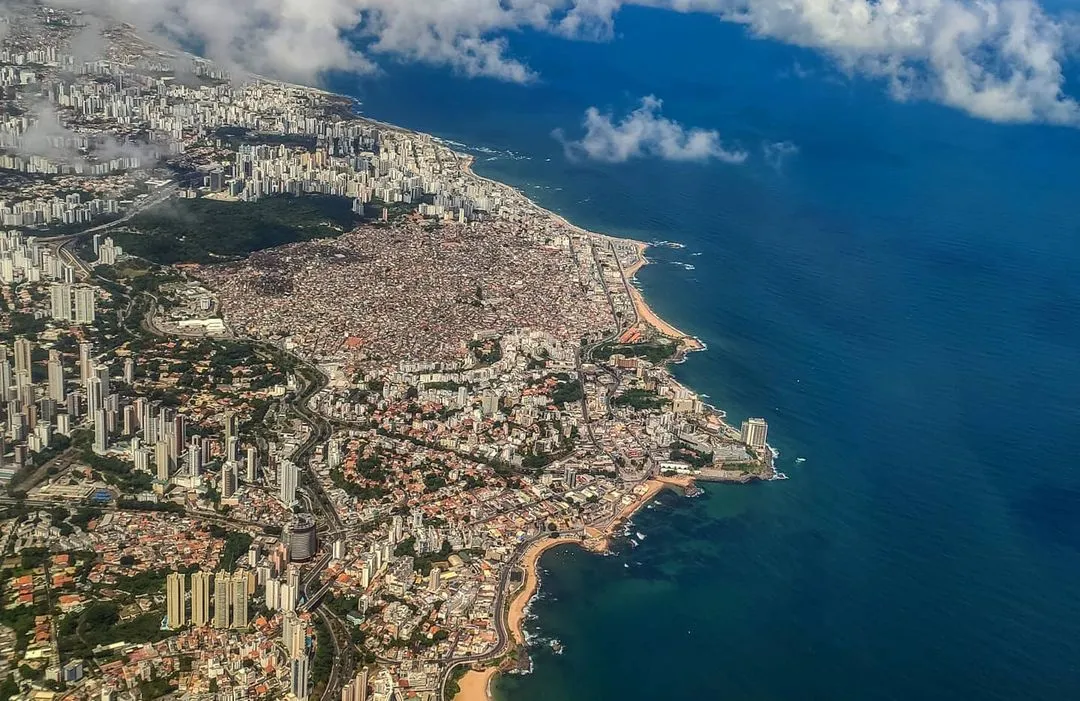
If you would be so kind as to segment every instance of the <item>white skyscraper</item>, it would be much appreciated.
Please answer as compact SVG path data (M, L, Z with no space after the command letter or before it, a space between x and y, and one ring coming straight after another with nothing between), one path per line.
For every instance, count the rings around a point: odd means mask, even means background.
M80 373L80 383L85 384L93 374L92 351L92 344L87 342L80 343L80 357L79 361Z
M245 570L239 570L232 575L231 586L231 604L232 608L231 627L236 628L246 628L248 624L248 587L249 573Z
M341 697L341 701L366 701L367 683L367 677L366 668L357 673L357 676L343 687Z
M306 701L309 693L308 689L309 667L307 655L303 655L292 659L290 665L290 674L291 692L295 698L301 701Z
M246 473L245 480L250 483L257 481L258 471L258 454L257 449L253 446L249 446L246 450L245 467Z
M115 265L117 257L123 250L115 245L111 237L107 237L97 248L98 258L97 263L104 265Z
M88 412L92 417L96 411L103 408L104 402L104 397L103 390L100 378L92 376L87 381L86 388Z
M171 475L170 464L170 455L167 442L163 440L158 440L154 446L155 454L155 461L156 477L159 482L168 482Z
M298 483L298 470L295 464L288 460L280 460L278 468L278 497L282 504L290 506L297 500L295 495Z
M64 402L65 398L65 384L64 371L61 358L59 352L55 350L49 350L48 373L48 398L60 403Z
M354 681L355 687L355 693L353 701L367 701L368 675L368 671L366 667L358 672Z
M74 288L74 319L76 323L85 324L92 324L95 320L95 292L93 287L84 285L79 285Z
M767 424L764 418L750 418L742 423L741 432L741 438L744 444L756 449L762 449L766 446L767 434Z
M264 587L264 597L267 607L273 610L278 610L280 603L280 590L282 584L280 580L271 577L266 579Z
M31 371L32 362L33 342L23 337L18 337L14 343L14 369L16 375L25 374L29 375Z
M230 620L231 576L227 571L221 570L216 573L214 580L214 607L213 624L215 628L228 628L230 624Z
M51 306L51 314L54 319L61 320L72 320L73 316L72 295L72 289L71 285L60 283L55 283L50 286Z
M94 421L94 444L93 448L96 453L103 454L108 450L108 443L107 418L104 409L99 409L93 413Z
M303 656L306 651L306 626L302 620L294 613L289 612L283 617L282 634L282 641L284 645L289 653L290 657L295 658Z
M237 420L235 412L229 411L224 414L224 444L226 451L225 460L236 460L238 456L235 453L237 446L237 442L239 438L237 430Z
M221 475L220 495L222 499L226 499L230 498L235 494L238 487L237 467L235 463L229 462L222 466Z
M0 361L0 401L7 402L11 397L14 384L10 360L5 358Z
M195 435L191 437L188 448L187 459L188 475L193 478L200 477L202 470L202 452L201 443L202 437Z
M298 598L298 587L287 583L281 583L279 590L279 606L282 611L289 612L295 611Z
M356 677L343 687L341 701L367 701L367 696L368 676L367 669L364 668L357 672Z
M104 365L96 365L93 370L94 376L101 382L101 394L104 402L104 398L109 396L111 392L110 385L110 376L108 366Z

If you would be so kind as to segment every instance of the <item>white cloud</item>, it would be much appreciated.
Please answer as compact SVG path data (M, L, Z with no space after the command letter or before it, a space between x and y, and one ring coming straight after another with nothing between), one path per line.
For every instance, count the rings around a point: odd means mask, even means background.
M144 166L157 162L160 152L152 144L133 141L121 141L108 134L80 134L63 125L52 105L44 101L31 104L27 114L30 120L30 125L13 147L14 152L27 156L36 155L45 157L58 163L89 165L93 161L105 161L120 157L138 158Z
M781 171L786 161L799 153L799 149L797 145L789 141L781 141L777 142L767 142L762 145L762 150L765 161L777 171Z
M1034 0L636 0L642 3L684 11L708 12L744 24L757 35L823 51L834 57L844 69L886 79L895 98L932 99L977 117L1002 122L1045 122L1075 125L1080 122L1080 106L1064 92L1062 65L1074 43L1066 40L1076 30L1067 19L1049 17Z
M1063 62L1077 49L1079 32L1071 20L1045 13L1035 0L77 0L57 0L81 8L104 8L121 18L161 30L182 41L201 45L210 57L234 66L304 82L315 82L332 70L371 72L384 57L446 66L462 74L519 82L532 81L537 75L511 51L514 32L530 28L571 38L608 39L614 37L618 10L632 4L684 12L702 12L745 25L755 35L823 51L847 71L882 79L897 99L932 99L981 118L1005 122L1080 123L1080 106L1064 92Z
M315 83L327 70L370 72L375 66L350 44L346 35L361 21L354 3L347 0L121 0L59 0L73 7L98 10L189 47L233 69L270 74L287 79Z
M483 76L523 83L536 77L528 67L508 54L507 33L531 27L543 31L559 31L558 20L571 20L566 11L575 2L618 5L615 0L227 0L56 0L75 8L97 10L169 38L185 46L198 47L206 56L234 68L305 82L319 82L328 71L373 72L376 68L374 57L385 56L446 66L467 76ZM574 24L585 31L585 18Z
M641 105L618 121L610 114L601 113L595 106L587 109L583 125L586 133L580 140L567 140L560 130L553 135L562 142L568 157L618 163L641 157L654 157L674 161L703 161L715 159L730 163L740 163L746 160L747 152L725 148L717 131L694 128L687 129L680 124L661 115L662 101L651 95L641 99Z

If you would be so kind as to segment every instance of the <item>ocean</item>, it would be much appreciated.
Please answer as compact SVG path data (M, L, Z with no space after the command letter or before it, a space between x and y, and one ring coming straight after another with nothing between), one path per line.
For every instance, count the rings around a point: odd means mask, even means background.
M648 301L662 316L709 345L675 370L678 377L738 420L765 416L789 480L748 486L712 486L697 500L666 494L639 515L609 557L556 548L542 558L542 591L527 629L541 641L556 638L566 646L561 656L539 642L532 674L500 677L494 687L499 701L792 700L1080 699L1080 313L1080 131L1065 128L990 124L928 102L894 102L879 83L843 74L814 52L748 37L742 28L706 17L624 8L613 42L577 43L527 32L510 36L510 47L543 77L530 87L454 76L441 69L388 62L376 77L336 76L332 88L357 97L369 115L469 145L480 174L510 183L577 224L603 232L684 245L653 247L639 279ZM650 93L664 99L664 114L687 125L715 129L751 155L743 165L642 160L613 164L570 161L551 131L578 137L585 108L594 105L621 115Z

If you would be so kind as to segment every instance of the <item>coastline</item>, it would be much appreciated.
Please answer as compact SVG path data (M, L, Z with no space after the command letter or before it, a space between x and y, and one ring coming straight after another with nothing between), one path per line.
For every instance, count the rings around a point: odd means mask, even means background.
M505 615L510 638L506 649L496 651L491 660L499 659L508 652L527 645L524 626L529 607L540 589L539 562L545 551L558 546L573 544L597 553L606 551L617 528L647 505L666 488L688 489L696 485L691 477L680 476L668 477L658 476L638 484L646 488L621 509L601 529L591 534L587 528L585 538L567 536L543 537L530 545L518 561L524 573L523 585L511 596L507 608L496 615ZM440 143L456 155L465 174L499 188L513 190L540 213L553 219L581 236L628 244L636 249L637 259L626 268L616 259L622 277L638 318L634 325L647 324L664 336L679 343L675 362L679 362L686 353L706 350L706 345L700 339L684 332L662 318L648 305L642 292L632 284L637 273L649 263L645 254L650 244L641 240L598 233L572 223L566 217L542 206L511 185L477 174L473 168L475 157L455 149L437 136L388 124L357 114L357 118L389 127L424 135ZM471 667L459 681L459 691L454 697L454 701L494 701L492 686L503 665L492 664L478 669ZM726 426L722 411L720 421Z
M507 184L477 174L473 168L475 156L451 150L462 160L462 169L470 176L498 187L513 189L540 211L554 219L569 229L585 237L592 237L631 244L637 251L637 260L627 268L620 268L640 323L644 322L654 328L661 334L679 342L684 352L704 351L707 347L700 339L684 332L662 318L649 306L640 290L632 284L638 272L650 263L645 254L651 244L637 239L595 232L574 224L562 215L545 208L520 191Z
M638 260L628 268L624 268L622 272L628 284L628 291L639 319L650 325L663 335L676 339L681 343L686 351L701 351L705 349L705 344L696 337L685 333L659 316L647 303L642 292L635 286L631 284L639 270L650 263L644 254L650 244L630 239L622 239L634 243L638 251Z
M530 604L540 588L539 573L539 561L544 552L555 547L568 544L583 545L581 538L564 536L554 538L545 537L532 544L521 557L519 564L524 572L524 576L521 586L511 599L507 615L507 626L515 645L523 645L527 642L524 629L524 624Z
M557 546L573 544L597 553L606 551L612 538L620 526L667 488L689 488L695 485L693 478L682 476L670 477L658 476L643 481L633 487L633 499L621 507L607 522L585 530L584 536L542 536L528 546L518 562L524 573L522 584L510 597L507 607L495 615L504 616L509 638L506 648L492 651L489 663L501 658L508 652L526 645L524 624L530 605L540 588L539 561L546 551ZM626 267L616 255L616 262L637 316L633 327L646 324L678 344L674 362L679 362L686 353L705 350L706 346L701 340L682 331L659 316L647 303L642 292L632 284L637 273L649 262L645 254L651 244L632 238L613 236L588 230L569 221L564 216L545 208L511 185L479 175L473 169L475 157L452 148L436 136L379 121L357 113L355 99L342 95L335 96L350 100L350 111L357 119L389 128L424 136L441 143L457 157L462 171L466 176L512 191L535 209L538 215L549 217L585 238L598 239L632 246L637 253L635 261ZM459 681L460 692L454 698L465 701L493 701L492 684L503 665L495 663L480 669L470 668ZM328 97L336 94L319 91ZM724 423L722 411L719 420Z
M498 668L493 666L479 671L471 669L458 681L460 691L452 698L456 701L491 701L493 697L490 687L493 680L498 672Z
M665 489L676 488L686 489L694 485L693 479L686 477L656 477L640 483L645 489L615 514L602 531L593 536L584 538L573 536L544 537L532 543L522 555L518 563L525 574L521 585L511 598L506 613L506 621L511 640L508 650L524 646L527 642L524 626L530 606L540 589L539 564L544 553L553 548L564 545L575 545L594 553L605 552L618 528ZM496 665L479 670L470 669L459 682L460 692L454 697L454 701L495 701L490 687L502 669Z

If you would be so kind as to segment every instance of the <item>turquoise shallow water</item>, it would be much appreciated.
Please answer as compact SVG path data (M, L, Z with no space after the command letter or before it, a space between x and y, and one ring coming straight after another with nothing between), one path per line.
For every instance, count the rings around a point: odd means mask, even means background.
M576 44L524 33L510 43L544 78L528 87L456 78L434 69L390 65L385 76L360 82L342 75L335 87L358 97L371 115L478 147L478 172L507 181L583 226L641 238L682 242L686 249L653 248L639 279L651 304L674 324L703 338L710 348L677 368L677 375L739 420L748 415L766 416L790 481L745 487L712 487L697 501L666 495L634 520L642 544L621 542L611 558L564 549L545 554L543 588L531 630L566 643L563 656L538 648L534 673L497 682L499 701L694 699L1071 699L1080 697L1080 429L1080 214L1079 133L1065 128L989 125L930 104L891 102L881 86L841 76L810 52L746 38L739 28L698 17L639 10L622 12L615 42ZM638 161L607 164L569 162L550 132L559 127L573 135L588 105L624 110L650 92L665 98L665 113L690 125L715 128L752 154L745 166ZM796 143L799 151L778 165L765 159L764 146L781 141Z

